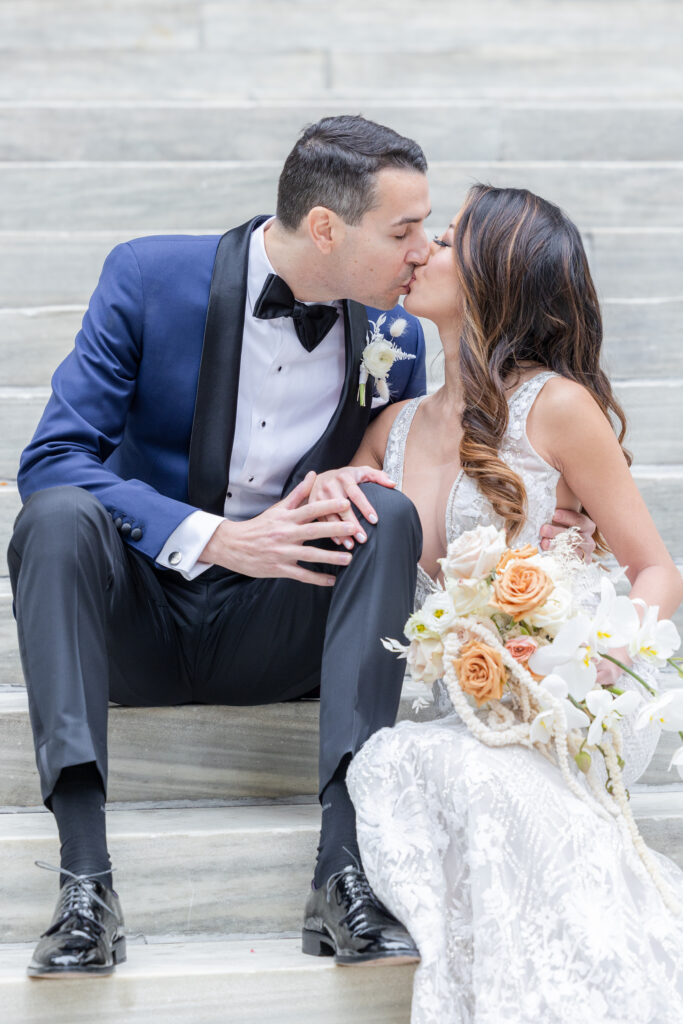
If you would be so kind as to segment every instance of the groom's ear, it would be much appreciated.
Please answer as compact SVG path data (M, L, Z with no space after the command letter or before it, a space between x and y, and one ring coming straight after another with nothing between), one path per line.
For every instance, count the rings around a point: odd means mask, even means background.
M341 240L345 232L343 222L339 216L331 210L322 206L316 206L311 209L306 216L309 236L316 247L323 254L328 255Z

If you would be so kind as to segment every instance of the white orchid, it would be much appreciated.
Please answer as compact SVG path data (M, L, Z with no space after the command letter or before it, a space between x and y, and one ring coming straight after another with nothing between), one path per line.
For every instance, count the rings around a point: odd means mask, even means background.
M657 667L663 667L680 645L681 638L675 625L671 620L658 620L658 606L647 606L642 600L637 599L630 604L642 606L645 610L642 622L632 637L629 644L629 652L632 657L639 657Z
M683 730L683 689L673 689L665 692L652 701L647 702L636 717L635 728L639 730L653 723L659 725L663 730L677 732Z
M528 666L535 673L546 677L551 673L556 673L563 678L567 685L569 694L577 701L582 701L595 684L597 672L594 660L596 653L590 645L591 623L587 616L581 614L565 623L560 629L552 644L540 648L529 658Z
M609 578L601 578L601 597L599 606L592 620L591 646L601 654L606 654L610 649L628 646L640 630L640 620L633 602L627 596L618 596L613 583Z
M671 759L669 766L670 771L672 767L676 767L676 768L680 777L683 778L683 746L675 751Z
M638 694L632 691L628 691L615 698L607 689L600 689L592 690L586 695L585 702L588 709L594 717L588 730L587 743L592 746L599 745L604 730L637 707L641 699Z
M561 702L568 730L585 728L590 725L590 719L587 715L568 700L568 687L566 681L560 676L554 673L545 677L540 685L542 690L539 700L541 709L530 726L530 737L532 741L546 743L551 739L556 717L556 709L554 704L545 697L546 693L555 700Z

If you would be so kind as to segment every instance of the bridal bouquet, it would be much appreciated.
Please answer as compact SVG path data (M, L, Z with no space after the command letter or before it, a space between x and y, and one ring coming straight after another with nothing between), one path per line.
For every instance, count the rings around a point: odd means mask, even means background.
M570 768L572 758L605 812L624 816L640 855L661 889L664 884L628 810L628 795L622 778L623 748L619 720L643 702L639 693L597 683L599 658L612 661L637 681L647 700L636 716L636 729L653 722L683 737L683 689L660 692L634 666L660 668L668 664L683 676L678 660L673 657L681 641L673 622L657 619L658 609L616 593L615 584L621 573L608 573L581 561L576 554L576 531L567 531L555 540L546 554L529 545L516 549L508 548L504 531L480 526L453 541L441 563L445 583L409 619L404 629L409 645L383 639L384 647L407 659L413 678L430 685L442 677L454 707L473 734L492 747L515 743L537 748L557 763L569 787L583 800L587 794ZM610 652L625 648L635 664L627 666ZM674 755L671 763L683 777L683 745ZM597 767L598 758L604 762L607 780Z

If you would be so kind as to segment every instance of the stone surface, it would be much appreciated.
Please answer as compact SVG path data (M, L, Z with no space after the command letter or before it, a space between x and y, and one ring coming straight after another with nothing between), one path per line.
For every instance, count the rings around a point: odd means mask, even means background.
M184 230L214 229L217 224L242 222L256 212L272 210L281 161L250 162L67 162L63 163L11 162L0 163L0 189L8 198L0 213L0 230L121 230L124 225L143 233L172 227ZM449 221L473 181L483 180L495 185L527 188L561 205L581 227L625 227L660 228L683 227L683 162L508 162L446 161L432 163L429 175L435 225L443 226Z
M613 17L611 5L559 0L550 5L540 0L524 0L511 6L503 0L482 0L475 6L463 2L444 5L438 0L424 0L411 12L409 33L404 20L396 15L396 4L381 0L369 6L361 0L349 0L344 5L328 7L323 18L318 3L305 0L283 3L279 0L252 0L247 7L239 0L190 4L185 0L144 0L143 4L125 0L93 7L85 0L27 0L7 11L0 11L0 36L6 49L72 50L77 49L189 49L222 50L228 54L261 49L263 25L271 25L273 52L307 49L397 54L416 52L428 54L450 49L467 52L485 45L493 51L537 53L551 51L562 53L645 52L670 48L683 24L679 8L667 2L649 2L647 19L643 18L641 5L633 0L620 0L618 20Z
M320 808L318 802L309 804L218 807L199 805L181 808L110 809L107 818L108 847L115 870L115 887L121 898L128 934L172 935L297 932L313 871L320 824ZM53 815L38 812L0 815L0 858L4 867L0 881L0 933L7 942L34 940L45 928L54 904L57 878L53 873L34 868L34 860L59 864L59 842Z
M273 939L251 937L210 942L169 942L129 946L128 960L110 980L92 979L63 980L56 985L26 979L25 970L33 945L5 946L0 957L0 996L5 1024L92 1024L93 1019L103 1024L147 1024L151 1020L166 1024L225 1024L226 1019L243 1024L347 1024L355 1020L368 1024L409 1024L413 969L409 966L350 971L338 968L329 960L302 955L299 938Z
M198 705L162 708L109 708L109 796L110 801L250 798L277 799L317 794L318 732L319 702L302 701L256 707L233 707ZM3 753L3 771L0 775L0 806L37 806L42 804L24 688L17 686L0 693L0 749ZM416 696L424 694L424 688L406 680L398 718L416 718L411 706ZM419 720L427 720L431 713L427 709L419 713ZM0 610L9 613L4 601Z
M118 243L148 233L173 233L173 226L161 229L132 224L121 229L65 231L19 230L0 232L0 346L9 333L19 313L4 313L1 307L17 310L39 306L83 306L94 289L106 254ZM609 330L610 305L617 299L630 305L648 302L646 327L654 333L642 339L652 351L657 344L661 359L669 355L669 361L683 359L677 347L667 345L667 335L675 332L680 306L662 306L662 301L683 303L683 229L595 229L590 227L582 232ZM202 230L187 225L177 228L182 233L221 233L255 214L272 208L272 196L262 196L265 207L246 206L250 194L248 190L238 210L229 210L227 220L222 215ZM455 210L436 210L425 227L429 237L442 230ZM637 332L641 307L637 306L621 316L622 331ZM647 360L636 358L630 376L647 367ZM36 338L42 338L40 321L35 321ZM2 367L3 380L11 369ZM137 176L142 181L145 173L142 169ZM7 383L24 383L18 378Z
M680 407L683 384L679 378L649 381L615 381L615 392L623 404L629 423L627 445L632 452L636 463L671 465L683 463L683 436L680 430ZM0 479L15 479L20 453L31 438L46 403L49 393L46 389L0 389Z
M610 103L495 100L451 100L432 97L421 100L367 97L352 99L312 99L304 103L284 99L268 101L114 101L0 102L0 160L225 160L284 159L304 125L329 115L355 110L420 142L429 161L449 159L472 160L637 160L642 158L642 137L647 134L649 160L683 160L683 108L680 104Z

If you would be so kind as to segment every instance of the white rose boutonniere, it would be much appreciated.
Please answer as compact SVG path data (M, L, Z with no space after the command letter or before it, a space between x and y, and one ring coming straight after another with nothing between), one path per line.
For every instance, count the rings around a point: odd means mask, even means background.
M386 315L382 314L375 322L370 322L371 329L368 333L368 342L362 354L359 377L358 400L362 406L367 405L366 385L370 375L374 378L377 392L380 398L388 402L389 394L387 378L394 362L405 359L414 359L416 355L407 353L383 335L380 328L386 321ZM407 321L403 318L396 318L388 328L392 339L400 337L407 327Z

